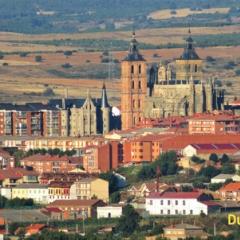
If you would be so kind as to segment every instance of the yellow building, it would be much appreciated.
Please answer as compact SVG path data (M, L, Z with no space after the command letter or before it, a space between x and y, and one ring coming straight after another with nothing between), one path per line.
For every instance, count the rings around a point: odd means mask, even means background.
M12 188L12 199L16 198L25 199L34 199L32 200L36 203L44 204L48 203L48 186L44 185L36 184L20 184L14 188Z
M74 183L71 187L70 190L70 199L79 199L88 200L94 198L100 199L106 202L110 201L109 200L109 182L99 178L86 178L88 179L83 179Z

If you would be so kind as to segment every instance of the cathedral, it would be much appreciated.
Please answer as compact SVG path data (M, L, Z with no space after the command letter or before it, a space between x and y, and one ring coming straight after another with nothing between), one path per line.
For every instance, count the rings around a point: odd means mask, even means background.
M203 72L203 66L204 62L198 55L194 47L194 42L192 38L190 30L186 40L186 44L182 54L179 58L172 62L165 63L161 62L156 66L149 66L139 51L137 41L134 32L132 38L127 56L123 60L121 64L121 81L122 85L121 92L121 101L122 129L128 129L133 127L140 123L143 118L164 118L170 116L189 116L198 113L208 112L221 108L224 101L224 92L216 87L212 79L204 79Z

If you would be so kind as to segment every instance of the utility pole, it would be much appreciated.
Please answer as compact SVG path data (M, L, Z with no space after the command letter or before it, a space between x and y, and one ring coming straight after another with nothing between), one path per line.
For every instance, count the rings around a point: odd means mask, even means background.
M214 222L214 236L216 236L217 235L216 222Z

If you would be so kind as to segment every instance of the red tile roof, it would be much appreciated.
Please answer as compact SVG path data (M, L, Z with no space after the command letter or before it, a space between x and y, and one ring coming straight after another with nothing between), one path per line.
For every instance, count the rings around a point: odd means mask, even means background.
M48 207L43 210L45 210L49 212L61 213L62 212L59 208L53 207Z
M33 155L25 158L20 161L52 161L50 162L58 161L62 161L66 162L68 161L74 163L80 163L78 162L82 163L82 157L76 157L64 156L60 156L56 155L52 156L48 154L44 155L39 154Z
M97 199L93 199L89 200L57 200L52 203L49 204L48 207L62 207L60 206L69 207L89 207L94 205L99 202L101 202L101 200Z
M210 207L212 206L216 206L221 207L221 204L218 203L213 201L202 201L200 202Z
M224 111L220 112L216 111L212 113L200 113L196 114L189 119L190 120L212 120L219 121L236 120L240 120L240 116L236 115L235 115L230 111Z
M219 150L223 149L236 150L240 150L240 145L239 143L233 144L235 143L231 144L225 143L220 144L216 143L217 144L212 143L214 144L191 144L193 147L199 150L212 150L216 149Z
M26 235L30 235L35 234L40 232L38 231L40 231L47 226L44 224L32 224L30 225L25 228L26 234Z
M240 183L238 182L234 182L230 183L226 185L219 189L221 190L218 191L223 192L229 192L236 191L240 191Z
M0 172L0 180L3 180L8 178L13 179L19 179L23 177L24 176L38 176L38 173L34 171L27 170L22 168L9 168L7 169L1 169Z
M162 192L164 193L153 192L152 194L151 192L148 198L157 198L162 199L160 198L171 199L197 199L203 194L200 192Z

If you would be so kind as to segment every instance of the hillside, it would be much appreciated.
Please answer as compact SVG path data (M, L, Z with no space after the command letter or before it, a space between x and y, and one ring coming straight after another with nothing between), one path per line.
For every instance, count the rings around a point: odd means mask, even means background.
M29 33L42 33L65 32L94 31L98 31L105 29L110 31L120 29L136 27L139 28L177 26L185 26L191 17L192 25L225 25L230 23L234 23L234 17L238 17L240 13L239 10L240 5L239 1L231 0L182 0L180 1L172 0L93 0L89 1L85 0L70 0L66 1L52 0L23 0L19 1L13 0L0 0L0 31L20 32ZM148 15L153 12L167 9L172 12L173 16L167 19L153 19ZM180 21L176 20L174 11L177 9L185 9L190 8L188 14L181 15ZM212 8L226 8L222 12L221 9L211 11ZM230 11L225 11L227 7Z

